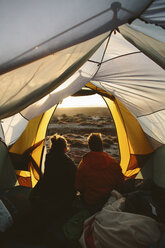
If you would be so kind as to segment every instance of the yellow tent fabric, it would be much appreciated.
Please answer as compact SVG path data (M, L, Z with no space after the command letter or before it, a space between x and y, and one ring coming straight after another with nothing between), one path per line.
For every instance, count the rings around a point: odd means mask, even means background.
M153 150L144 133L140 125L136 119L126 107L116 98L109 93L104 90L97 87L90 83L85 86L92 89L97 93L103 96L104 99L113 117L117 132L119 145L120 155L121 159L120 164L124 174L127 177L132 177L136 175L143 166L145 162L148 157L153 151Z
M21 185L34 187L37 182L39 179L39 174L40 170L39 168L41 160L41 156L46 132L49 121L54 111L56 106L55 106L43 114L35 118L30 121L29 122L25 130L21 136L18 140L10 149L10 153L22 155L28 154L28 165L23 165L25 166L25 170L17 170L16 173L19 177L19 182ZM29 171L27 174L27 170Z
M91 85L91 84L86 85L94 90L99 94L102 95L113 117L116 127L118 137L119 147L121 159L120 164L124 173L125 177L134 177L139 171L143 166L149 154L153 152L153 150L138 122L135 118L130 112L120 101L110 94L101 89ZM30 181L28 181L28 185L34 187L39 179L40 169L40 165L42 152L47 126L54 110L56 108L54 107L49 110L43 114L37 117L30 121L26 129L22 135L16 143L11 147L10 152L12 153L23 154L27 153L30 154L30 158L28 162L28 168L26 168L30 174ZM24 176L24 181L20 181L22 185L26 185L25 181L26 181L29 180L29 176L28 177L27 172ZM22 175L23 172L20 169L16 174Z
M154 151L153 150L146 137L138 122L125 106L121 103L118 99L112 100L106 97L104 97L105 100L113 116L117 131L121 158L120 164L124 173L126 177L131 177L139 172L140 168L142 167L144 162L147 157L146 155L151 153Z

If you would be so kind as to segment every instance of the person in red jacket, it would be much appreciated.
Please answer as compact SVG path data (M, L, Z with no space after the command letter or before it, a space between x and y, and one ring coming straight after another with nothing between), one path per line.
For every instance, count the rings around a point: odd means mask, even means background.
M103 151L103 144L102 137L100 133L91 133L87 139L90 152L85 155L80 162L76 174L76 180L75 184L76 190L80 192L83 200L87 206L95 208L96 205L97 208L102 207L109 197L112 190L121 188L124 181L124 177L120 166L118 162L108 154Z

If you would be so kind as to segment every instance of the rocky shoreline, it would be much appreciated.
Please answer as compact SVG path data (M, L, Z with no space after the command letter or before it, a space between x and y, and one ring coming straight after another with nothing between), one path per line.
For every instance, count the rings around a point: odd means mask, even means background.
M104 150L108 153L113 157L119 161L120 159L116 129L114 123L110 114L106 109L101 108L100 111L98 108L94 115L85 109L81 110L81 113L77 114L77 113L70 115L62 113L56 113L51 120L48 127L47 136L51 136L55 133L62 135L67 139L70 146L70 151L69 149L68 154L75 162L77 166L81 159L88 151L87 140L88 135L92 132L100 132L103 138Z

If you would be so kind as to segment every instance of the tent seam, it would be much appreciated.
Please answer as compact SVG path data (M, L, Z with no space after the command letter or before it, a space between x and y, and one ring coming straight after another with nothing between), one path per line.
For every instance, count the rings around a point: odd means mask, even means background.
M106 42L106 46L103 53L101 60L101 62L98 62L98 68L96 72L93 76L93 80L99 70L101 65L106 51L111 37L111 35L113 31L114 30L110 31L107 43Z
M157 113L161 111L164 111L165 109L165 108L162 109L154 111L153 112L148 114L142 115L137 116L137 118L139 118L149 116L153 114Z
M121 57L127 56L135 54L142 53L141 51L137 51L139 52L134 52L121 55L118 56L107 60L102 62L102 64L109 61L120 58Z

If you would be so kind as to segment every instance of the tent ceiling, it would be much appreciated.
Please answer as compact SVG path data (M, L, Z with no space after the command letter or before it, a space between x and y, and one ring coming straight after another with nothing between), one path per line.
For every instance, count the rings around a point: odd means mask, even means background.
M162 10L164 6L164 1L160 0L153 1L149 0L121 0L117 1L111 0L74 0L66 1L42 0L16 1L2 0L0 4L0 21L1 35L0 46L1 50L0 63L0 82L1 86L0 97L0 118L10 117L3 121L3 129L10 134L8 126L15 128L17 120L22 126L26 126L27 121L42 113L66 97L75 93L89 82L115 96L138 118L146 132L153 137L153 129L160 129L157 139L165 143L165 138L161 139L163 128L158 125L154 118L165 121L164 110L165 102L164 98L165 88L165 71L161 68L165 68L164 53L165 49L164 38L164 15ZM121 34L111 35L106 40L107 34L119 26ZM136 20L138 16L147 22ZM153 122L146 131L147 123ZM18 113L14 118L13 113ZM132 24L121 25L132 22ZM158 114L153 116L154 112Z
M68 1L64 0L30 0L26 1L14 0L2 0L0 4L0 28L1 32L0 47L1 51L0 62L0 73L3 73L28 63L56 52L60 50L89 39L113 29L138 17L152 1L148 0L139 1L135 0L120 0L116 1L112 0L78 0L72 0Z
M144 20L150 23L158 25L164 28L165 28L165 1L163 0L157 0L153 1L151 5L145 10L140 17Z
M51 55L24 66L11 71L0 76L1 91L0 92L0 118L4 118L18 112L34 102L40 99L56 88L77 70L96 50L104 40L108 34L105 33L90 40L60 51L55 54Z
M146 56L126 40L124 39L122 35L118 33L112 33L103 43L84 65L80 67L77 71L60 86L56 89L40 100L34 103L25 109L21 111L22 118L31 119L37 116L56 104L64 98L75 93L81 89L86 83L90 82L119 99L131 112L135 117L139 119L142 124L145 127L147 122L152 121L150 126L148 131L144 130L151 135L155 136L152 130L156 129L159 126L159 131L157 139L162 142L165 142L165 137L160 137L163 132L163 126L161 126L153 120L152 114L156 112L159 113L159 119L164 120L163 110L165 105L165 71L158 65Z
M130 42L134 45L141 51L154 61L164 69L165 69L165 45L164 40L165 34L165 30L159 27L152 24L147 24L139 20L135 20L131 25L126 24L119 27L121 34Z

